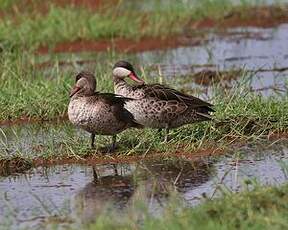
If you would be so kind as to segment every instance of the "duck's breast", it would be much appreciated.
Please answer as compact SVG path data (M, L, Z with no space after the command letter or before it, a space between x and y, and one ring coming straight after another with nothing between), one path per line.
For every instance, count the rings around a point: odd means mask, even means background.
M126 84L119 84L114 86L114 90L115 94L134 99L141 99L145 97L143 90L139 89L133 89L132 87L125 83Z
M75 125L91 133L106 135L110 135L119 133L124 129L126 124L121 121L117 120L117 118L109 105L97 100L91 100L91 98L86 98L78 98L70 101L68 108L68 116L70 121Z

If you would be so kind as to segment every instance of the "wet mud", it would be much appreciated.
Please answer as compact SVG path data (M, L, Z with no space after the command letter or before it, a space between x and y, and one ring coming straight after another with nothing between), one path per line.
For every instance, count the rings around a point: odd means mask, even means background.
M173 36L175 37L163 38L143 38L138 41L118 38L111 40L98 40L94 41L84 40L79 40L71 42L65 42L57 44L51 51L48 47L40 47L37 52L38 54L42 55L50 52L57 53L67 53L88 52L107 51L111 50L115 50L119 52L132 53L150 50L154 50L163 49L173 48L181 46L186 46L195 45L204 41L200 38L188 39L184 36L178 36L180 37Z
M118 142L119 146L125 146L126 150L118 150L112 154L106 152L103 144L108 142L105 137L98 137L97 150L90 149L88 142L89 138L89 134L82 130L76 128L67 121L62 122L28 123L9 126L2 126L0 129L0 152L2 156L6 156L3 162L4 165L9 165L9 170L3 174L14 174L13 165L17 167L17 162L20 164L21 157L11 161L4 161L20 154L23 158L22 164L26 164L24 159L31 159L31 163L33 167L72 164L87 164L92 165L94 164L131 163L143 160L144 158L152 160L156 158L163 159L174 156L191 160L196 160L202 157L212 156L213 157L222 155L227 149L214 142L206 142L202 144L200 149L187 149L187 145L192 144L184 142L177 144L177 148L171 143L171 151L160 152L152 149L145 154L141 152L130 155L123 154L129 147L124 140ZM275 139L275 137L285 139L287 133L271 133L268 127L265 133L262 128L263 122L260 120L243 117L236 117L228 120L219 121L215 123L215 128L224 130L229 133L234 129L233 122L243 124L243 129L244 135L249 135L253 134L257 135L260 129L262 140ZM232 139L226 135L225 140L230 143L230 149L237 148L246 143L239 142L239 138L235 137ZM75 142L79 143L79 149L75 146ZM72 146L73 151L71 153L68 146ZM266 122L270 123L275 122L272 120ZM74 151L79 151L76 155Z
M168 49L177 47L197 45L205 43L207 40L203 34L207 32L206 29L216 28L221 35L226 33L225 29L244 27L272 28L288 22L288 7L266 6L261 6L263 7L249 8L242 11L234 11L218 20L209 19L209 18L202 20L188 22L182 34L177 36L171 35L167 38L163 39L163 38L144 37L137 41L133 40L118 38L112 40L108 39L104 40L80 40L69 42L64 42L57 44L54 48L50 49L46 46L38 48L37 54L45 54L49 52L58 53L94 52L113 50L121 52L132 53L150 50ZM202 33L201 30L205 30Z
M14 156L14 157L6 159L0 159L0 177L3 176L8 176L14 174L14 175L17 174L24 173L33 167L33 162L26 159L20 157Z
M65 115L59 116L49 119L38 118L23 116L19 118L15 119L1 120L0 123L0 128L14 125L23 125L27 124L36 123L40 125L42 124L40 123L57 123L62 122L68 120L68 116L66 113Z

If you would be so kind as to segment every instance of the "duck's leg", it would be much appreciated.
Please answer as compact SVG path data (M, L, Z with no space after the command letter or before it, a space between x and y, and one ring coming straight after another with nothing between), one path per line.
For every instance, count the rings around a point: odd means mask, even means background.
M98 181L98 177L95 167L94 166L92 167L93 171L93 181L96 182Z
M112 143L111 147L110 152L114 152L114 151L116 147L116 135L113 135L112 138Z
M169 127L168 124L165 128L165 135L164 142L168 142L169 131Z
M91 133L91 148L94 149L95 147L94 142L95 144L95 134L93 133Z
M114 164L113 163L114 175L118 176L119 174L118 173L117 166L118 165Z

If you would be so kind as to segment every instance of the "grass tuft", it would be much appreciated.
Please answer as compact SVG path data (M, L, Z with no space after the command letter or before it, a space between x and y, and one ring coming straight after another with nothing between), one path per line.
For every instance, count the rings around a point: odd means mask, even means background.
M181 208L178 203L174 201L169 205L164 208L163 216L157 217L145 211L134 208L131 212L135 215L114 215L110 213L106 213L97 218L96 223L91 225L86 229L147 229L151 230L156 229L203 229L261 229L286 229L288 226L287 216L288 212L288 185L280 187L266 188L258 187L253 191L249 191L238 194L227 194L222 198L211 201L207 201L201 205L194 208ZM135 213L139 213L138 217Z

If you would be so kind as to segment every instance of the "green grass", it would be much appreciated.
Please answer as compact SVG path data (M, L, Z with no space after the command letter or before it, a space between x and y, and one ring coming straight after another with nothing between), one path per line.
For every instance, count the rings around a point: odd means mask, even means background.
M74 82L75 73L77 72L77 68L72 71L66 71L59 67L55 60L55 66L46 70L38 69L36 63L38 59L29 53L23 52L16 53L4 52L0 57L0 104L1 108L0 115L0 120L12 119L16 119L23 116L32 118L49 119L66 113L69 100L69 92ZM239 118L243 117L257 122L258 119L270 121L273 128L277 124L285 126L287 118L285 111L288 105L287 100L287 96L270 98L263 98L253 93L247 93L247 85L239 83L234 89L225 91L220 87L214 86L215 95L213 101L216 111L216 118L222 121L228 117ZM121 56L114 54L109 54L104 57L100 56L99 62L93 65L93 71L96 75L98 91L113 92L113 84L111 74L112 66ZM181 81L177 77L172 79L167 79L166 85L176 85L176 88L180 89ZM244 72L242 78L246 79L250 77L251 73ZM157 81L158 79L146 78L147 82Z
M6 53L0 57L0 64L2 68L0 75L2 89L0 93L1 97L1 105L5 109L0 112L0 120L13 119L18 118L23 116L43 118L47 118L63 114L66 110L66 106L68 99L68 93L67 89L69 81L72 82L72 78L66 74L65 76L56 72L50 72L51 76L44 76L44 74L35 71L27 61L24 52L23 54L19 53L16 55L10 53Z
M201 205L194 208L180 208L179 203L175 202L165 208L164 215L159 217L149 214L144 204L132 211L130 215L113 215L110 213L105 213L98 218L95 224L90 225L87 229L147 229L151 230L155 229L159 230L163 229L208 229L257 229L287 229L288 225L288 184L281 187L266 188L258 187L253 191L248 191L238 194L227 194L222 198L211 201L206 201Z
M236 140L257 141L270 132L287 132L288 122L288 99L287 94L282 97L276 97L264 98L248 91L247 84L238 84L234 89L226 91L216 85L214 89L215 94L212 102L215 106L215 121L185 126L171 131L171 139L168 144L162 143L162 135L157 134L155 130L146 129L142 130L128 130L119 135L119 153L130 154L144 154L148 152L168 152L172 153L178 151L190 152L196 149L214 146L222 147L229 146L230 141ZM11 53L1 56L0 63L0 107L0 120L13 119L24 117L47 120L66 114L69 101L69 91L74 82L74 73L67 71L63 71L56 65L52 68L45 71L36 69L35 64L36 60L28 53ZM23 140L20 134L21 127L12 127L13 132L3 130L2 140L14 138L13 145L3 141L0 156L4 159L11 157L7 153L6 149L18 154L17 156L30 159L37 156L41 158L86 156L95 153L89 149L89 136L77 133L72 126L66 125L46 126L40 132L44 133L44 137L39 138L39 129L36 124L34 128L27 128L25 132L30 133L31 148L19 147ZM104 92L113 92L113 85L111 77L111 66L119 57L112 53L103 63L99 63L93 67L98 83L97 90ZM100 136L97 140L97 147L110 143L110 139ZM167 79L167 84L179 89L181 84L174 84L180 80ZM249 75L244 72L242 78L246 79ZM146 78L146 82L152 82L153 79ZM62 137L57 136L58 133L64 133Z
M23 48L33 50L37 49L40 45L53 47L56 43L66 41L74 41L80 39L90 40L95 39L129 38L135 40L144 37L166 37L172 34L181 34L191 20L200 20L207 17L215 19L220 19L228 13L234 10L245 12L246 9L253 4L246 1L242 1L236 6L229 0L223 0L213 1L207 0L203 1L197 0L193 0L188 3L180 2L165 5L155 4L152 11L143 11L135 10L134 4L125 4L125 1L121 1L118 5L105 10L92 11L82 7L78 8L67 6L64 8L56 6L51 3L48 12L44 14L40 12L27 12L20 10L18 14L12 16L9 14L3 17L0 23L0 46L8 50L12 47ZM10 1L3 5L8 7ZM281 12L280 8L277 12Z
M138 38L144 36L165 36L169 33L177 33L183 28L176 23L182 24L187 19L200 19L207 16L216 17L222 17L224 10L234 9L234 5L228 0L222 0L215 3L208 1L194 1L190 7L180 3L161 8L159 4L147 18L147 12L142 14L131 6L125 13L119 4L119 11L108 10L101 12L93 12L83 8L74 8L70 7L62 8L51 5L50 11L46 14L27 15L27 13L19 14L13 20L9 15L3 18L0 24L0 41L2 49L0 53L0 120L15 119L23 117L46 120L66 114L69 100L68 94L73 83L77 65L73 65L73 71L64 70L58 66L57 57L52 62L54 66L50 69L40 69L36 67L42 58L51 61L52 55L41 57L30 52L39 46L48 44L52 46L57 42L69 40L114 37ZM231 140L235 139L256 140L270 132L283 132L287 131L288 114L287 116L288 102L287 93L284 97L263 98L252 93L248 93L246 84L241 84L230 91L224 91L216 86L212 103L216 106L215 121L186 126L175 130L171 133L172 138L168 145L161 143L162 138L152 130L129 130L120 135L120 152L130 154L152 152L172 152L180 149L188 152L218 142L220 146L227 143L227 139ZM64 132L69 133L61 143L48 143L46 147L39 150L28 152L19 147L12 148L21 156L27 157L36 156L46 157L57 156L82 156L87 154L89 137L77 135L64 127ZM126 56L109 52L102 56L101 55L92 69L97 77L99 91L112 92L113 88L111 76L111 68L115 61ZM167 84L180 89L181 82L177 85L177 78L168 80ZM107 142L107 138L101 136L98 143L102 145ZM4 149L0 155L6 159L6 143L3 143ZM243 1L239 7L247 7L247 2ZM133 63L135 62L135 56L129 56ZM244 71L243 78L247 78L248 73ZM148 78L147 83L153 80ZM83 146L78 143L85 143ZM61 128L55 130L61 131Z

